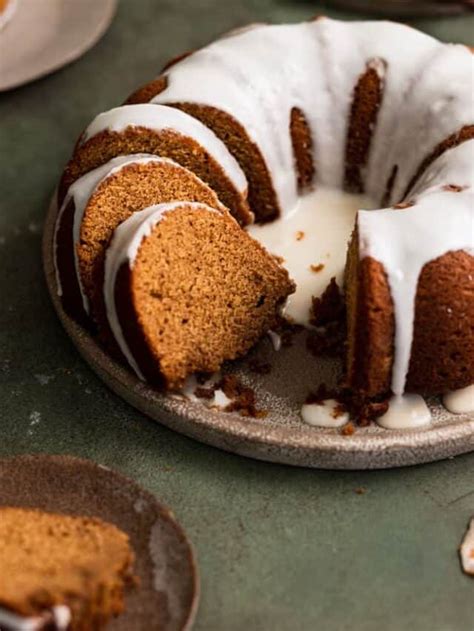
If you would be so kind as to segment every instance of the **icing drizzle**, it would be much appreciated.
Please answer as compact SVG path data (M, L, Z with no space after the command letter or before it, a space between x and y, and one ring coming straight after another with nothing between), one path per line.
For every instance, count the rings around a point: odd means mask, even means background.
M415 302L418 279L423 268L426 264L450 251L465 250L474 255L473 231L474 221L474 193L471 190L459 193L438 191L420 196L415 205L407 210L387 209L372 211L358 211L358 222L360 253L361 258L368 256L380 261L383 265L388 278L394 306L395 324L395 346L391 388L394 394L399 396L403 394L409 367L414 325Z
M144 127L156 131L160 131L168 129L196 140L222 167L236 188L242 195L246 195L247 185L246 178L238 163L228 150L225 144L209 129L198 120L178 109L161 105L139 104L135 105L127 105L115 108L98 115L87 128L82 139L82 143L104 130L120 132L131 126Z

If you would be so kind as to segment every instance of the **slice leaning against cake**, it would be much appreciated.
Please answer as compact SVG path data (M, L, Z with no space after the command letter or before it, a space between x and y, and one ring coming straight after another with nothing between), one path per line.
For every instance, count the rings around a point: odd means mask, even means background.
M104 628L109 620L123 611L125 590L136 582L132 572L134 557L127 535L113 525L96 518L80 517L46 513L38 510L4 507L0 511L0 629L18 628L17 622L23 622L20 628L34 630L55 628L73 631L98 631Z
M156 385L170 389L181 387L187 376L195 372L215 372L224 361L239 357L249 350L263 334L275 324L280 306L295 288L287 273L263 247L242 230L230 214L200 203L175 202L151 207L134 214L117 228L107 252L104 289L109 324L123 353L138 376Z
M119 107L98 115L87 128L78 141L71 159L65 168L59 187L58 194L59 204L63 201L69 188L78 178L115 157L128 154L147 153L169 158L194 172L216 192L220 199L243 226L254 220L246 201L247 191L247 183L244 173L235 159L229 152L225 145L215 134L198 120L177 109L161 105L151 104L140 104Z
M106 249L115 228L133 213L154 204L177 200L203 202L215 208L224 209L217 196L209 187L190 171L168 159L146 154L116 157L78 179L70 188L58 216L55 240L56 266L59 289L65 309L78 321L85 322L90 315L100 330L107 329L103 299L103 271Z

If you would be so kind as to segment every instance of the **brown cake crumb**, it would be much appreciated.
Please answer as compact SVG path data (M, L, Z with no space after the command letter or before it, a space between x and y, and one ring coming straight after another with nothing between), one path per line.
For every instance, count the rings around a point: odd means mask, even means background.
M295 236L297 241L301 241L305 236L305 235L304 231L297 231Z
M352 436L355 432L355 428L354 424L350 421L348 423L341 428L341 434L345 436Z
M221 389L224 393L232 401L223 410L227 412L237 412L242 416L256 418L264 418L269 413L265 410L257 408L256 403L256 398L254 390L248 386L244 386L235 374L226 374L216 385L216 389Z
M312 305L310 317L310 323L318 329L309 333L307 339L307 348L315 356L325 355L334 356L342 356L345 351L346 328L345 319L345 308L344 301L334 276L328 286L321 296L312 298Z
M281 338L281 345L284 347L289 347L293 345L293 338L296 334L304 329L304 327L298 324L296 324L282 317L279 317L277 322L274 326L272 330Z
M310 265L310 270L315 273L319 273L321 271L325 268L325 265L322 263L318 264L314 264Z
M461 192L467 188L466 186L452 185L454 184L449 184L442 187L443 191L450 192Z
M346 339L344 322L335 322L327 325L324 329L308 332L306 343L307 348L315 357L324 356L339 357L344 355L345 349L345 339Z
M368 490L364 487L359 487L355 489L354 490L354 491L356 494L361 495L365 494L367 491Z
M330 389L325 384L321 384L316 391L309 393L306 399L305 403L310 404L320 404L324 401L330 399L336 400L339 404L337 408L339 414L348 413L352 423L347 424L341 431L344 435L353 435L355 428L353 423L355 423L360 427L364 427L369 425L388 410L388 396L377 400L369 400L362 394L355 393L344 387Z
M414 206L414 201L410 200L412 201L402 202L398 203L393 206L393 209L399 209L403 210Z
M338 402L338 404L337 404L332 412L331 416L335 419L336 419L344 415L347 411L344 405L343 404Z
M205 387L201 386L196 388L194 392L195 396L202 399L207 399L209 400L213 398L215 393L215 387Z
M312 303L310 323L317 327L325 326L329 323L342 319L344 317L345 309L343 297L337 284L335 277L332 277L328 286L320 297L312 297Z

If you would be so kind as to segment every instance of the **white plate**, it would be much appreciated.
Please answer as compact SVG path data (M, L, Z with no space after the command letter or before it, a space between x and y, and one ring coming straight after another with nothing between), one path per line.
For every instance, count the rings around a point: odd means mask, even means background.
M17 0L17 6L9 21L0 32L0 92L16 87L45 75L76 59L95 44L104 33L110 24L116 8L117 0Z

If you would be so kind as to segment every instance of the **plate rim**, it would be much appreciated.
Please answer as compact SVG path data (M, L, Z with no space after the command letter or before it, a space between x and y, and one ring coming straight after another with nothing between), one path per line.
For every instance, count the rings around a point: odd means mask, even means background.
M93 22L92 21L89 36L83 40L81 44L77 44L73 47L65 48L61 54L49 63L45 63L42 67L38 67L32 71L25 71L13 76L9 75L10 78L3 82L0 76L0 93L15 89L46 76L77 60L97 44L107 31L116 13L118 6L118 0L101 0L98 3L93 0L89 0L89 3L102 8L100 15L100 19ZM25 10L27 3L35 0L19 0L15 13ZM15 27L15 15L13 15L11 21L4 27L13 30ZM64 2L62 11L67 10L68 6L71 2Z
M193 584L193 595L186 619L179 631L191 631L196 620L201 598L201 580L195 548L185 530L171 509L165 504L153 493L132 478L115 469L90 459L81 457L68 453L58 453L52 454L43 452L0 456L0 465L15 462L47 461L60 466L71 465L86 467L93 470L104 470L119 482L123 480L140 491L141 495L145 496L150 503L155 506L161 518L171 523L174 530L186 547L186 552Z
M275 424L266 424L262 433L263 421L208 409L200 404L187 401L187 406L182 406L182 398L162 394L140 380L126 368L111 358L84 329L64 312L57 290L53 251L54 226L58 210L55 190L44 221L42 248L43 267L49 294L56 312L66 332L83 358L105 384L128 403L147 416L173 430L204 443L232 453L266 461L297 466L334 470L338 469L353 470L381 469L415 465L440 460L474 451L474 419L460 420L458 424L436 425L420 430L384 430L389 433L372 433L370 442L360 431L346 437L335 430L325 430L302 425L298 430ZM225 415L224 427L215 425L212 420L217 415ZM414 447L413 437L423 436L422 444ZM335 453L345 456L342 460L333 457ZM386 435L392 438L387 447Z

